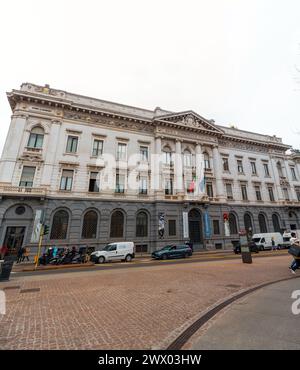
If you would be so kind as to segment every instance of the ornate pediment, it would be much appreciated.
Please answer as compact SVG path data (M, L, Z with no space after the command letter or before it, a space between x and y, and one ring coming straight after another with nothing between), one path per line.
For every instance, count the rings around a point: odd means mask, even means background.
M166 123L172 123L186 127L202 129L204 131L209 131L216 134L223 134L223 131L215 125L213 121L207 120L196 113L192 111L184 111L186 112L172 113L163 115L155 117L154 120L155 122Z

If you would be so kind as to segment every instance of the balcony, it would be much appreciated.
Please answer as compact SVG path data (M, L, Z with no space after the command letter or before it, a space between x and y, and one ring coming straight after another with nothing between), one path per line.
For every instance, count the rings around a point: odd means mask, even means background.
M38 197L42 197L46 196L47 190L46 188L40 188L42 187L37 188L29 187L23 187L7 185L0 185L0 196L9 195L16 196L20 196L25 197L23 196Z

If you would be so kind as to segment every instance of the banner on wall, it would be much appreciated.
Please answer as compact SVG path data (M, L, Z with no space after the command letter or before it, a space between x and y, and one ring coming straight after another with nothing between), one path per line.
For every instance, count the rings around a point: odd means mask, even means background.
M188 212L183 212L183 238L185 239L189 239L189 229L188 216Z
M228 237L230 236L230 227L229 222L228 220L224 220L224 226L225 232L225 236Z
M211 222L210 217L207 209L204 214L204 221L205 237L206 239L210 239L212 235Z
M158 229L159 237L162 238L163 238L164 234L165 224L165 218L164 213L160 213L159 216Z
M34 222L33 229L30 242L33 243L38 243L39 241L42 226L43 218L43 210L36 210Z

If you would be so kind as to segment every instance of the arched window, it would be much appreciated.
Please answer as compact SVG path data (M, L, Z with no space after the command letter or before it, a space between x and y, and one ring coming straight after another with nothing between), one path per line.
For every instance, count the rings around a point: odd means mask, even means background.
M185 150L184 153L184 157L183 155L184 161L184 166L190 167L191 165L192 167L192 156L190 151L189 150Z
M283 173L281 163L278 161L276 165L278 173L280 177L283 177Z
M203 153L204 161L204 167L205 169L209 169L211 168L210 165L210 161L209 154L206 152Z
M114 211L111 217L110 237L115 238L119 238L123 237L124 231L124 216L122 212L118 210L116 211Z
M163 150L163 163L166 165L171 165L172 163L172 153L170 147L166 146L165 146Z
M232 213L230 213L229 216L229 220L230 234L238 234L238 230L237 225L236 216Z
M67 211L63 210L59 210L54 214L52 224L51 230L50 239L54 239L61 240L66 239L67 235L68 226L69 220L69 215Z
M43 128L39 127L34 127L31 131L28 142L27 146L31 148L42 148L43 144L44 135L44 131Z
M266 219L264 215L263 214L259 214L258 218L260 231L262 233L267 233L267 228Z
M251 231L253 232L252 220L250 214L246 213L245 212L244 218L244 222L245 228L247 232Z
M92 210L85 213L83 221L82 232L82 238L87 239L95 239L97 235L98 216L96 212Z
M281 232L281 230L279 218L277 214L273 214L272 216L272 220L273 226L275 232Z
M142 211L138 213L136 219L136 237L147 237L148 235L148 216L146 212Z

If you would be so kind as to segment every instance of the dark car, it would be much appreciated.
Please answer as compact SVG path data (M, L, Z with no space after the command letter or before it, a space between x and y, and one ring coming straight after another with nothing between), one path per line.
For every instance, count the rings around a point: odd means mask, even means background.
M252 241L251 241L247 243L251 253L259 253L259 247ZM233 246L233 250L235 254L237 254L241 253L241 246L239 241L234 241L236 242L232 242Z
M191 256L193 252L191 248L187 245L168 245L163 248L152 253L152 258L165 260L171 258L183 258Z

